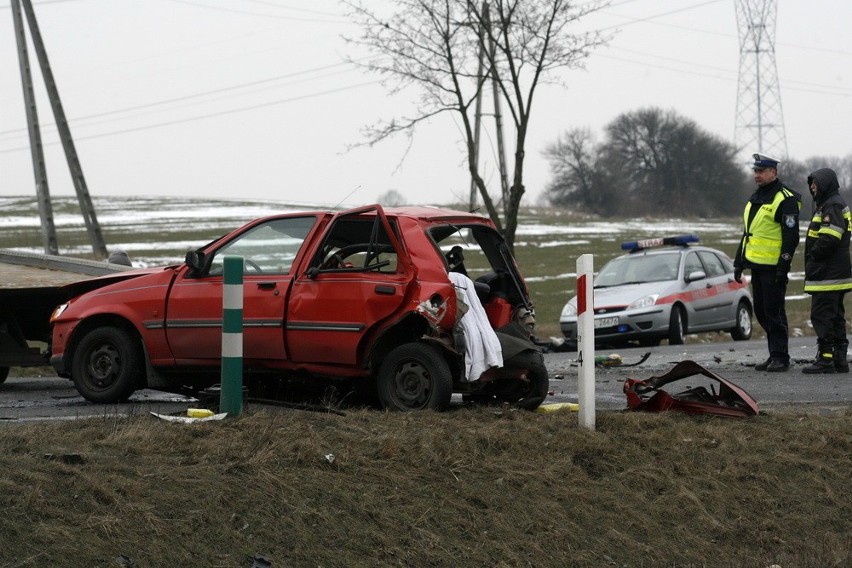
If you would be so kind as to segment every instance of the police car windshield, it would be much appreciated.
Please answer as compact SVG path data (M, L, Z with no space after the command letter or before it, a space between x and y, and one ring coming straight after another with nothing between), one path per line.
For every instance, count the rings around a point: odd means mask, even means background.
M679 263L681 256L679 252L647 254L639 254L616 258L606 264L595 278L594 284L595 288L654 282L677 280Z

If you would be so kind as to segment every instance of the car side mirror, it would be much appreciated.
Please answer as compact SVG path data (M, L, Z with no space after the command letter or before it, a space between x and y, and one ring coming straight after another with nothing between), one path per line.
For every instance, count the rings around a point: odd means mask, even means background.
M690 272L686 278L686 282L691 282L699 280L706 278L706 273L701 270Z
M205 257L204 253L199 250L195 250L187 252L185 259L185 263L191 268L194 273L198 273L203 269L205 262Z

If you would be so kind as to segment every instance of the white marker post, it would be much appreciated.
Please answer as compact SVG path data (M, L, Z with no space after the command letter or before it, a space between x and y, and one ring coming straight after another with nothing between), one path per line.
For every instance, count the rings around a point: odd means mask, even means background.
M595 367L594 344L594 305L593 282L593 254L583 254L576 260L577 284L578 349L579 355L578 391L579 412L578 417L580 426L595 431Z

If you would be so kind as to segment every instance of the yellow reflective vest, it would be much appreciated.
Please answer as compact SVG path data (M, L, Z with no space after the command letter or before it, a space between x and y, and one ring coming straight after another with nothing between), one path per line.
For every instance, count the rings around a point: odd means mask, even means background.
M782 188L775 196L771 203L761 205L759 210L755 214L751 224L748 224L751 208L754 204L750 200L746 205L744 212L744 224L747 228L743 243L743 257L750 262L755 264L775 266L779 261L782 245L781 225L775 221L775 215L780 205L786 198L795 196L788 188Z

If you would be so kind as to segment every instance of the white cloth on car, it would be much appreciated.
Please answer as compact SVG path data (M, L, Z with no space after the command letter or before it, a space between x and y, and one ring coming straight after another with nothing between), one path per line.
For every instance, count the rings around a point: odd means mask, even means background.
M458 293L470 309L461 317L460 323L464 332L466 341L465 354L465 380L470 381L476 380L491 367L501 367L503 363L501 346L498 338L489 321L486 313L476 293L474 282L468 277L458 272L450 272L449 276Z

